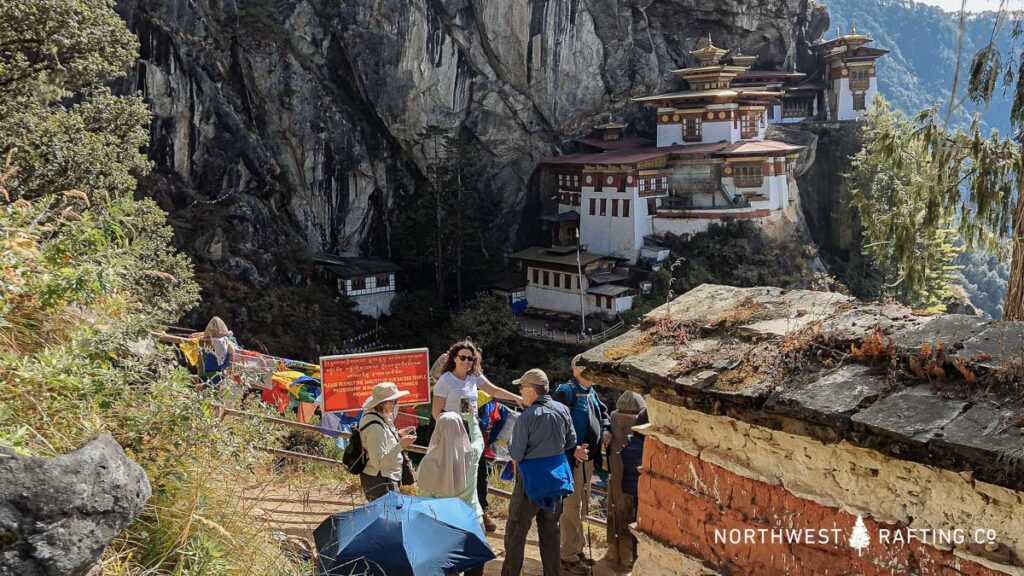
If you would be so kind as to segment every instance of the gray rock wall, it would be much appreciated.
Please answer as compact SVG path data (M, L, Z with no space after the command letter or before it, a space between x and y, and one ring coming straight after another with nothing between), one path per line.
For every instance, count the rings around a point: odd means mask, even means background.
M123 88L142 90L154 111L152 154L158 170L145 186L171 214L182 246L195 257L200 268L228 272L257 283L295 273L280 266L283 246L317 252L360 249L388 256L388 215L404 208L393 201L399 191L421 190L434 160L421 134L427 126L466 136L493 162L477 184L497 196L501 207L495 223L513 244L530 197L530 178L539 159L557 152L609 112L624 115L640 128L652 127L651 113L630 103L629 97L674 88L669 71L691 63L687 51L710 32L716 44L759 55L758 67L780 67L809 62L808 42L827 28L827 13L806 0L122 0L117 8L141 40L143 57L133 78Z

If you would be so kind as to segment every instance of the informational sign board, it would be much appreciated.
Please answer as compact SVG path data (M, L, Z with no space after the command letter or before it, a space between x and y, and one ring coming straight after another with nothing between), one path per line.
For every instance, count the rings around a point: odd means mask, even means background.
M424 404L430 401L428 376L429 366L428 349L413 349L320 357L324 412L360 410L365 400L371 395L374 386L382 382L394 382L399 389L411 393L399 400L399 404L406 405Z

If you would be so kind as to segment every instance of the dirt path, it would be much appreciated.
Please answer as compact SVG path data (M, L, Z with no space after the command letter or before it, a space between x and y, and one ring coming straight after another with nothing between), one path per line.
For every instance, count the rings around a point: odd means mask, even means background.
M325 519L332 514L363 505L362 496L321 487L301 489L285 485L248 486L243 497L254 505L250 513L256 521L266 524L268 530L282 532L298 547L306 546L312 551L312 531ZM503 522L499 519L499 528L496 533L488 535L490 543L498 559L486 565L485 576L499 576L501 569L501 561L504 556L503 539ZM538 554L535 528L528 539L523 576L542 576L542 567ZM594 571L594 576L608 576L615 573L599 564ZM593 555L599 559L604 556L606 550L594 548Z

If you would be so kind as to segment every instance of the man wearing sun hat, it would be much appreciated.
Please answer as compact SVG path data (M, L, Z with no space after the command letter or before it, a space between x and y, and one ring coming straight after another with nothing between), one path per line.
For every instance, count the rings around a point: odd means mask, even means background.
M358 426L361 442L367 456L367 463L360 475L360 483L367 500L371 501L391 491L398 492L402 474L403 451L416 441L415 427L396 429L394 422L394 413L397 400L409 394L409 391L400 391L395 383L383 382L374 386L371 395L364 404L364 410Z
M509 448L509 455L517 464L516 482L510 502L505 535L505 548L506 558L501 572L502 576L519 576L522 570L524 551L528 533L535 517L537 523L539 544L544 576L557 576L561 575L559 522L562 509L562 498L573 491L572 472L565 454L576 446L576 438L569 410L562 404L553 400L549 394L549 379L541 369L531 369L513 383L519 386L523 401L527 406L516 422Z

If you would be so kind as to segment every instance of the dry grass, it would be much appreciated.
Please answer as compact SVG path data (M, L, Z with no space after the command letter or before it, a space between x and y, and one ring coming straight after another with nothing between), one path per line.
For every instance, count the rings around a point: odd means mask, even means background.
M754 301L752 297L748 295L743 298L733 307L728 311L720 315L709 323L709 328L720 329L731 328L751 323L766 318L770 311L768 307L762 303Z
M644 333L631 341L608 349L603 352L603 356L606 360L613 361L617 361L646 352L653 347L654 343L652 339L648 334Z

